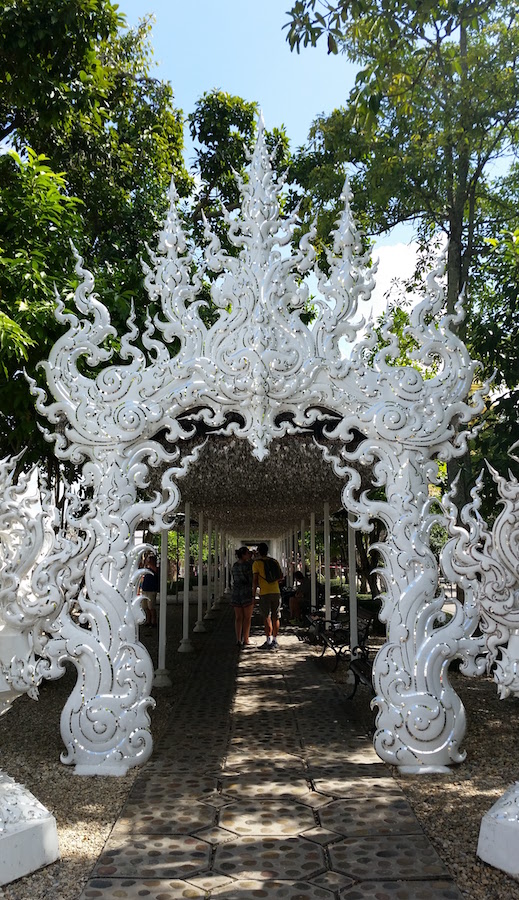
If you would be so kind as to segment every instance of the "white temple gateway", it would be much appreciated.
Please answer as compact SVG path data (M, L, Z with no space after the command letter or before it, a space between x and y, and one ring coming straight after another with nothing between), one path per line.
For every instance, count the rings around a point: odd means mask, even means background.
M241 215L226 219L230 241L240 252L230 257L207 226L203 266L215 276L211 290L219 318L210 328L203 324L200 295L202 269L188 252L172 187L169 213L144 281L151 301L161 309L140 335L131 317L116 360L112 348L116 333L79 256L76 269L81 281L74 299L79 316L70 315L58 301L57 318L67 329L44 364L50 397L33 385L38 412L47 418L57 457L74 464L86 493L81 502L70 493L67 532L59 532L32 589L32 609L37 611L37 653L17 667L18 691L45 678L60 677L65 659L74 663L79 677L62 716L63 758L79 774L121 774L149 759L152 749L149 712L154 672L150 657L138 637L139 610L136 530L144 520L160 532L178 511L193 516L225 546L248 532L282 542L303 519L315 527L315 511L346 509L355 528L370 531L373 518L383 521L388 539L378 545L384 591L381 619L387 626L387 640L375 659L373 671L377 715L374 746L381 759L408 772L441 771L463 761L464 709L449 681L448 665L458 657L466 674L477 675L498 659L495 675L501 691L519 695L518 485L500 481L506 507L491 536L477 515L478 497L466 511L467 530L458 526L451 495L442 504L451 535L441 560L445 575L465 591L465 603L454 600L454 616L445 622L437 561L430 547L429 530L442 514L429 489L436 480L439 463L466 452L470 424L484 408L480 392L471 393L475 366L454 328L462 319L461 301L454 317L440 317L445 302L437 270L429 276L425 298L412 312L408 332L416 341L415 367L395 365L400 352L394 335L382 351L372 330L363 338L362 304L371 297L374 271L362 255L346 185L327 275L318 269L310 232L294 252L291 241L297 219L280 216L281 183L274 179L261 125L247 181L241 182ZM310 329L301 319L309 295L304 275L314 271L322 299L312 300L317 318ZM3 620L15 621L16 594L0 594ZM350 359L341 354L342 341L354 344ZM72 600L80 606L80 622L69 614ZM23 615L16 626L26 631Z

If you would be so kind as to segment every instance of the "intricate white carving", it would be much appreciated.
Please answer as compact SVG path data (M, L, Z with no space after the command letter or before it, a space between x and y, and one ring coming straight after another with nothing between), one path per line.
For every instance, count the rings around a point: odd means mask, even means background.
M16 697L24 693L37 700L39 680L35 670L36 663L35 648L39 647L40 623L46 611L44 601L34 594L32 580L35 567L45 556L53 541L52 514L48 492L44 491L44 502L42 506L35 469L15 480L16 468L20 457L3 459L0 463L0 712L5 712Z
M486 862L517 878L519 874L519 866L517 850L519 837L519 782L515 782L490 809L482 818L477 849L477 855Z
M18 784L9 776L0 770L0 836L17 825L24 824L28 821L33 821L47 818L51 815L47 809L26 791L24 787Z
M431 274L425 299L412 314L408 332L417 342L414 367L397 366L395 339L369 363L375 334L356 345L351 360L341 358L339 339L352 340L363 323L357 306L371 295L373 271L361 255L346 184L343 214L337 226L328 274L316 273L325 300L317 303L317 319L311 330L300 318L309 293L301 277L316 264L310 233L294 252L290 246L296 219L283 220L280 214L281 183L274 180L261 126L247 182L241 182L243 200L239 217L226 216L230 241L239 254L231 257L206 226L205 266L213 272L212 297L219 316L210 329L203 324L197 298L200 281L176 212L174 189L167 220L144 280L152 302L161 304L161 313L147 324L140 350L133 316L121 344L121 360L115 364L106 339L114 334L107 311L93 293L93 280L78 257L76 270L81 280L75 299L82 320L58 307L57 318L69 328L52 349L45 371L53 400L47 404L44 392L33 386L38 410L57 428L53 438L57 456L81 464L91 503L76 525L93 539L85 568L85 588L78 600L85 629L82 636L64 612L46 652L52 668L68 657L78 664L80 686L63 713L68 723L67 759L83 771L113 772L146 759L151 747L147 712L152 671L149 659L136 637L140 612L135 590L134 531L138 520L148 520L158 530L181 501L177 484L204 447L196 428L247 439L257 460L266 458L273 439L310 430L324 420L337 422L327 435L342 445L342 454L322 449L345 484L343 504L357 516L357 527L369 529L373 516L385 521L388 536L381 548L385 586L383 617L388 627L388 643L375 660L378 714L375 745L382 758L401 766L442 768L463 758L464 709L447 681L447 666L472 633L466 612L459 607L450 623L443 622L436 564L427 540L433 518L427 489L436 476L436 458L448 459L463 453L469 433L456 431L459 423L468 423L483 407L478 393L466 404L475 365L451 327L462 315L460 302L454 317L439 317L444 300L438 271ZM385 499L376 502L360 490L359 464L373 467L375 485L385 487ZM144 502L138 492L147 488L149 468L162 468L160 491ZM470 642L466 648L467 665L477 666ZM153 438L164 430L171 452ZM189 454L180 452L184 438L193 438ZM84 364L102 369L88 378Z
M473 500L462 511L463 526L455 526L456 510L450 514L449 529L451 535L449 559L449 576L460 583L481 618L482 641L487 650L487 670L493 674L501 699L510 695L519 696L519 483L511 473L508 481L502 477L489 465L489 470L496 485L503 507L496 519L491 532L479 513L480 503L479 495L483 477L481 472L472 494Z

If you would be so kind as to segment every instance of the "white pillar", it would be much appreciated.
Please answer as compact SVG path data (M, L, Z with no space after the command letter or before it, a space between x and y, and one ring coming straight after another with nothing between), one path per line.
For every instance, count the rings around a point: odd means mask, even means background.
M350 629L350 648L352 649L357 646L358 642L357 609L356 574L355 530L352 528L353 515L348 512L348 567L349 589L349 607Z
M330 510L329 503L327 500L324 504L323 542L324 546L325 587L325 619L331 620L331 600L330 577Z
M212 525L212 520L208 518L208 546L207 569L206 601L206 613L204 617L206 621L215 618L215 615L211 608L212 600L212 576L213 572L212 557L213 532Z
M313 613L316 609L317 603L316 569L316 544L315 521L315 512L312 510L310 518L310 567L311 589L311 609Z
M190 504L187 500L185 504L184 541L184 587L183 610L183 637L178 649L179 652L192 652L194 648L189 636L189 592L190 546Z
M229 536L225 533L224 540L224 588L223 592L227 597L230 593L230 566L229 562L230 552L230 541Z
M305 521L303 518L301 521L301 548L300 552L301 562L301 570L304 575L305 569Z
M221 532L219 528L215 528L214 537L215 550L214 567L214 598L212 608L214 610L218 609L220 605L221 585L221 556L220 552L221 546Z
M196 623L194 627L194 632L206 632L207 630L203 621L203 541L204 537L203 522L203 512L200 510L198 518L198 580L197 584L198 594L197 619Z
M153 683L155 687L169 687L172 683L165 663L166 657L167 625L167 595L168 541L168 530L162 530L161 537L160 572L159 595L159 619L158 626L159 630L158 639L158 666L154 673L154 679Z

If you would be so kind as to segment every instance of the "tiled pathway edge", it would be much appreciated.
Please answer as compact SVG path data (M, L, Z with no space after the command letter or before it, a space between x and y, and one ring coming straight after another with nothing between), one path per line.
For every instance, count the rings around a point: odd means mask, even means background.
M167 730L159 740L151 760L143 769L79 900L178 900L188 898L231 900L361 900L461 900L461 895L419 824L388 768L377 759L369 740L349 718L344 693L315 662L294 635L283 634L279 653L252 649L239 654L233 645L232 611L226 607L205 643L193 676L183 687Z

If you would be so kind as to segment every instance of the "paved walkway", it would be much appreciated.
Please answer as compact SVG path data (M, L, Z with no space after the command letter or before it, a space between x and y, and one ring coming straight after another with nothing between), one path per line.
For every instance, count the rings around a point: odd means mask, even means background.
M178 900L188 898L295 900L444 900L462 900L443 863L425 836L389 769L375 755L370 742L349 717L345 695L293 634L282 634L280 652L234 651L232 610L223 609L211 634L206 634L193 677L182 688L168 727L136 783L79 900ZM255 628L257 645L264 639Z

